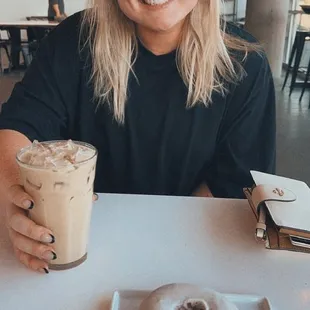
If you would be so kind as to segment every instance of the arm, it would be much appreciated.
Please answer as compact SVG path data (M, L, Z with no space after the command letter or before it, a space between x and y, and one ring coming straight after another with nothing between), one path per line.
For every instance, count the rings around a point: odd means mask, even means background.
M70 132L69 110L74 111L73 105L77 100L77 89L79 81L79 56L77 47L78 32L75 36L73 29L76 29L76 25L68 20L46 38L42 42L35 58L21 82L16 84L10 97L7 103L3 104L0 116L0 191L8 189L9 183L17 181L15 159L16 151L34 140L50 140L65 139L69 138ZM67 27L68 22L74 26ZM5 180L11 180L6 184Z
M13 130L19 132L25 136L31 141L36 139L40 141L47 140L68 139L73 125L75 112L75 105L78 101L78 87L80 80L80 56L78 48L78 34L76 20L70 18L59 26L42 41L34 59L21 82L17 83L14 88L10 98L2 107L2 111L0 115L0 129Z
M59 7L58 0L49 0L49 4L52 8L54 11L56 15L56 17L60 17L61 15Z
M19 170L15 161L16 154L19 149L31 143L33 139L42 140L67 139L70 134L69 126L70 122L69 110L73 111L76 99L79 76L79 61L74 56L78 51L72 40L77 43L77 39L72 38L76 24L69 28L66 21L42 42L35 58L21 82L17 83L8 102L4 104L0 117L0 193L1 203L0 207L6 209L6 218L9 235L16 255L21 262L30 268L48 274L48 260L52 259L52 244L54 239L50 230L44 227L37 225L26 216L25 210L35 207L30 196L24 190L20 185Z
M3 206L8 199L8 189L15 184L19 184L19 170L15 160L15 156L18 151L22 148L30 144L30 141L27 137L20 133L12 130L0 130L0 150L1 148L0 157L0 185L1 183L0 191L0 195L1 199L0 203L0 207Z
M251 53L243 67L248 74L241 83L235 87L227 99L227 104L225 114L220 129L217 140L217 146L212 164L207 168L206 175L206 181L215 197L244 198L243 192L243 188L254 185L250 174L250 170L256 170L273 174L275 170L276 140L275 136L276 132L275 93L272 75L266 57Z
M54 4L52 7L56 15L56 17L60 17L61 15L60 11L59 6L58 4Z

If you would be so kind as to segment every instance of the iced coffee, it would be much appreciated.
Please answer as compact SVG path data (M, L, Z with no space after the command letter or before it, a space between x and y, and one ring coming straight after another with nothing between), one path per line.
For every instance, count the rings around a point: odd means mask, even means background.
M50 269L55 269L60 270L72 268L79 265L86 260L88 239L92 205L93 185L94 181L97 156L97 152L95 148L88 144L80 142L74 142L70 141L53 141L40 143L36 141L30 146L21 150L17 155L17 161L19 165L21 173L21 180L26 192L34 199L34 208L28 212L30 217L37 224L51 229L55 237L54 249L58 257L50 263Z

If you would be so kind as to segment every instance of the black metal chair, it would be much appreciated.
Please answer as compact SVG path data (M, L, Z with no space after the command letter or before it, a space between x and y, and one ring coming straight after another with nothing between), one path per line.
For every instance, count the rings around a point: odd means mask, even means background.
M290 72L292 72L292 75L290 87L290 95L291 95L295 87L300 84L296 82L300 65L301 59L303 54L305 43L306 41L310 39L310 30L305 31L303 30L297 30L292 50L290 56L288 67L286 73L285 79L283 85L282 90L285 88L288 78ZM295 60L293 66L293 68L292 64L295 57ZM306 85L307 87L307 82Z
M10 38L10 47L11 69L19 71L24 70L30 65L32 61L35 56L39 43L39 39L43 39L36 34L31 27L27 29L27 39L23 39L21 33L21 29L13 27L5 27L8 33ZM21 54L23 58L23 64L20 63L20 58ZM45 35L45 32L42 32L42 37Z
M308 82L308 77L306 77L304 83L296 82L300 65L301 60L304 50L305 42L310 40L310 29L297 29L295 39L293 45L292 51L290 57L288 67L283 85L282 90L285 88L288 78L290 71L292 71L292 77L290 87L290 96L296 86L301 86L303 87L303 94L305 90L309 85ZM304 14L309 15L310 13L310 5L305 4L300 6ZM295 56L295 60L292 68L292 63ZM302 93L301 100L303 95ZM308 70L309 72L309 65Z
M303 97L308 84L308 81L310 77L310 60L309 58L309 62L306 75L305 80L304 82L302 91L299 101L303 101L302 100ZM309 110L310 108L310 99L309 101Z

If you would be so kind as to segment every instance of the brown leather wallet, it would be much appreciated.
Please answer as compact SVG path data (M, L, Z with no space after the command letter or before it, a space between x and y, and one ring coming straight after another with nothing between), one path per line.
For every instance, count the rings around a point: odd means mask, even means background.
M285 188L281 188L270 185L259 185L252 188L245 188L244 192L251 208L257 220L256 232L255 233L257 239L264 242L266 248L270 249L285 250L310 253L310 231L302 230L297 228L287 227L276 225L268 208L266 203L271 202L279 202L285 204L293 204L296 200L295 194L291 191Z

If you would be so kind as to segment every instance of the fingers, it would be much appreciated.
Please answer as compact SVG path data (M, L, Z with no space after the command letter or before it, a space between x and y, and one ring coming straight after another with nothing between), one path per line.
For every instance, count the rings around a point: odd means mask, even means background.
M198 197L213 197L212 193L208 186L204 183L202 184L194 191L193 196Z
M57 256L52 247L48 245L32 240L20 234L19 234L12 230L9 231L10 237L13 243L14 247L20 251L45 261L50 261L54 260L58 257Z
M96 193L94 193L93 196L93 202L97 201L99 198L98 194Z
M22 263L28 268L29 268L35 271L48 274L49 272L48 263L35 257L23 252L16 248L14 248L14 251L16 256L20 261Z
M26 210L30 210L34 207L34 203L30 195L26 193L21 185L15 185L11 187L9 191L9 197L11 202L17 206L21 208ZM93 197L93 201L97 201L99 198L98 194L94 192Z
M56 240L48 229L38 226L26 216L26 211L12 204L7 206L7 214L10 238L13 244L15 253L18 259L27 267L33 270L43 273L49 273L48 264L47 262L56 258L56 254L54 252L52 247L37 241L48 243L52 243ZM27 237L23 236L22 234L29 236Z
M19 208L14 205L9 206L7 211L8 221L8 226L16 232L29 238L40 242L47 243L51 243L51 244L55 242L55 238L50 230L44 227L38 225L28 218L23 210Z
M32 200L31 196L26 193L21 185L13 185L9 190L9 197L11 202L17 206L24 209L28 210L33 208L34 206L33 200Z
M27 217L27 210L32 209L34 205L32 198L24 191L23 187L19 185L15 185L10 188L9 195L11 202L6 208L7 212L7 225L8 223L10 237L13 244L16 256L26 267L44 273L48 273L48 262L56 259L57 256L51 244L55 242L55 238L50 230L35 223ZM95 192L93 195L93 201L97 201L99 197Z

